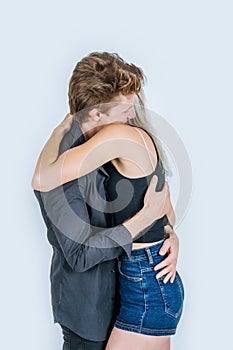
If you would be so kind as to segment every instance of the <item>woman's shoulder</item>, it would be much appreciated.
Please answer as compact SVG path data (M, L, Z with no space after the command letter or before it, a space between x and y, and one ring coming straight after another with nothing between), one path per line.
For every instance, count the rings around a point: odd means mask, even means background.
M155 146L154 142L151 137L146 130L143 129L139 127L127 124L119 123L112 123L104 126L96 135L98 135L100 139L111 140L117 140L121 139L134 140L138 143L145 143L146 142L153 153Z
M136 136L137 130L136 132L135 127L127 124L117 123L112 123L104 126L98 133L102 135L106 135L106 137L110 137L115 138L113 137L122 138L135 138Z

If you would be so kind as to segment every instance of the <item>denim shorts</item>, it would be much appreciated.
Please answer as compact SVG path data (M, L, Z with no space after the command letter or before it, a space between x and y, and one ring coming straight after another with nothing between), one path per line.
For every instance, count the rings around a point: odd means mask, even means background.
M163 242L147 248L132 250L131 259L124 252L118 259L120 303L120 310L116 320L115 327L128 331L149 335L162 336L174 335L182 313L184 297L184 287L180 276L177 271L173 284L168 281L165 285L163 282L164 276L157 280L155 276L158 272L152 268L166 257L158 255Z

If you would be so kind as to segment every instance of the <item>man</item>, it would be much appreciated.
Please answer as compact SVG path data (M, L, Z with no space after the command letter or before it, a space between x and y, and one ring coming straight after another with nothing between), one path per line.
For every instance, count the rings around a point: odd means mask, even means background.
M117 301L115 267L117 257L124 251L130 256L133 239L156 220L164 215L160 210L147 206L132 218L121 225L113 226L113 215L108 212L105 189L105 184L109 176L103 166L88 175L47 192L35 191L48 231L48 239L53 248L53 257L51 267L51 289L54 320L62 326L64 337L64 349L104 349L114 322L115 314L117 310ZM140 91L143 78L142 73L139 68L124 62L119 56L107 53L99 54L93 53L77 64L70 81L69 96L70 110L73 114L78 112L79 119L73 121L71 128L62 141L60 148L60 153L83 143L89 135L99 129L97 109L106 112L106 105L116 96L124 92L126 96ZM167 273L167 267L172 264L174 269L177 257L178 243L175 233L170 230L172 238L168 239L163 247L164 253L169 249L175 252L163 262L160 268L166 267L163 273ZM156 183L152 183L148 191L155 197L162 196L154 191ZM87 129L87 116L93 118L92 129ZM133 111L129 108L127 116Z

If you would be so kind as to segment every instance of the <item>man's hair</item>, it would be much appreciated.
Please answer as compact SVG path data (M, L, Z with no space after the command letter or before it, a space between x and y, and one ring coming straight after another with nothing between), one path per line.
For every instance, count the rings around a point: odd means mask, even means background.
M142 69L131 63L126 63L118 54L105 52L100 53L96 52L93 52L79 62L77 64L70 79L68 96L69 96L70 113L73 114L86 111L84 113L80 113L80 119L86 115L90 109L97 107L101 108L101 103L109 103L113 98L121 93L123 95L127 95L133 93L139 93L141 89L145 79Z
M166 155L150 121L147 111L144 104L144 95L142 86L146 78L141 68L138 67L131 63L127 63L116 53L100 52L93 52L77 63L70 80L68 94L69 98L70 114L77 114L78 121L82 123L90 110L96 107L100 109L102 113L106 113L108 109L112 107L114 103L108 104L118 94L127 95L132 93L136 94L134 105L136 117L129 120L129 124L139 127L145 130L152 138L157 147L158 153L168 175L173 173L170 169Z

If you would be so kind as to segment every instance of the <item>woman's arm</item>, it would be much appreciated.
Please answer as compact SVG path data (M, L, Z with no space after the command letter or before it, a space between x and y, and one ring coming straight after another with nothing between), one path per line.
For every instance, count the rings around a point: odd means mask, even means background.
M40 187L41 181L43 182L43 171L57 160L59 153L59 147L64 135L68 132L71 127L73 121L73 117L71 114L67 114L63 121L54 129L51 135L42 150L37 161L36 167L34 173L31 184L34 190L39 190L43 191L42 187Z
M59 145L67 130L67 121L64 120L53 132L40 154L32 181L32 187L37 190L44 191L48 191L65 183L85 175L91 172L110 160L118 158L128 159L136 164L143 169L144 165L143 163L146 158L145 150L139 142L134 139L134 133L131 126L122 124L113 124L107 125L82 145L73 148L65 152L58 157Z

